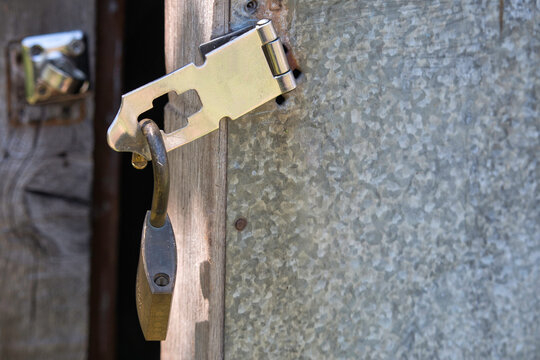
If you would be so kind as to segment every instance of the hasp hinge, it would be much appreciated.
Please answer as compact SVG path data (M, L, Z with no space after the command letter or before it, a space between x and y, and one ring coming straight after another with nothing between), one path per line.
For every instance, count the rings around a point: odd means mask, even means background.
M138 115L152 108L152 100L171 91L181 94L189 90L196 90L202 103L202 109L188 118L188 125L180 129L167 134L162 131L167 152L179 147L204 135L218 128L220 120L225 117L236 119L268 101L296 87L296 82L288 63L283 46L270 20L261 20L255 26L237 31L211 41L199 47L206 61L200 66L190 64L122 96L122 101L119 112L108 130L108 144L116 151L135 152L150 161L150 153L145 139L138 125Z

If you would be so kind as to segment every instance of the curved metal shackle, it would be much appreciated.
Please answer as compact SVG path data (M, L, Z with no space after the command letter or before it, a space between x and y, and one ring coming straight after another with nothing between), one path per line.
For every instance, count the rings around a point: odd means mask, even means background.
M139 121L140 128L148 143L152 161L154 182L154 186L150 218L150 224L157 228L161 227L165 224L167 217L167 209L170 185L169 166L166 148L161 131L154 121L147 119Z

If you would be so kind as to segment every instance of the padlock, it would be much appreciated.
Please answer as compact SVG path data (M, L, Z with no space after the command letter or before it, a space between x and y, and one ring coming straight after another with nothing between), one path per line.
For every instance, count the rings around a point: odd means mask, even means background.
M142 132L147 140L151 155L154 174L154 189L151 209L146 215L143 228L140 253L136 282L136 299L139 321L146 340L165 340L167 332L168 323L176 277L177 259L175 237L167 212L169 189L169 172L167 154L161 132L153 120L145 119L139 123Z
M107 132L107 141L112 150L132 152L132 165L138 169L144 168L149 160L153 161L154 177L154 197L151 210L146 217L143 233L136 289L138 315L146 340L164 340L166 336L173 289L176 275L176 251L173 231L166 213L169 184L167 161L167 152L193 141L219 128L220 120L224 118L236 119L266 102L294 89L296 85L294 74L289 65L281 42L270 20L262 19L254 25L217 38L200 47L205 63L200 66L190 64L128 93L123 95L119 111ZM152 108L153 100L170 91L180 94L195 89L204 107L189 118L186 126L168 133L159 130L151 120L136 121L141 114Z

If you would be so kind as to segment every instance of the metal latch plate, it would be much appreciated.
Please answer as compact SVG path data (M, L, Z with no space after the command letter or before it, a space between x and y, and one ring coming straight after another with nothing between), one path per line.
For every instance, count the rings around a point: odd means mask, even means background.
M86 93L89 87L89 78L87 48L84 33L79 30L66 32L32 36L23 39L21 43L22 47L22 58L25 74L25 92L28 103L33 104L47 102L54 102L70 100Z
M8 90L7 99L9 118L14 125L31 123L37 121L49 124L68 124L82 121L86 117L87 99L90 94L89 87L89 68L87 40L83 32L79 30L30 36L23 39L9 42L7 48L7 74Z
M115 151L124 151L137 153L150 161L150 153L146 142L138 126L138 116L151 108L154 99L170 91L180 94L192 89L197 91L202 104L202 109L188 118L188 125L181 129L167 134L162 131L167 151L173 150L218 128L220 120L225 117L235 119L283 93L290 91L296 87L295 79L289 68L281 43L270 20L261 20L253 28L222 44L215 39L210 46L201 46L203 52L208 51L204 64L200 66L190 64L131 92L123 95L120 109L108 131L108 143ZM210 49L219 45L214 51Z

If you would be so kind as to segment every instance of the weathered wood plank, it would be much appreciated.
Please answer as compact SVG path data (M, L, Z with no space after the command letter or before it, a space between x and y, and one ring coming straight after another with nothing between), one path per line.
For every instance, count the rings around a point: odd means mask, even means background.
M225 223L225 180L227 141L227 122L223 120L219 130L170 153L171 173L171 191L169 205L169 213L176 236L179 262L174 299L167 340L162 343L162 359L222 359L223 311ZM222 35L228 28L229 0L202 1L167 0L165 11L165 45L167 72L172 71L191 62L201 62L198 45L211 39L213 35ZM170 131L181 127L186 117L196 110L198 100L191 97L186 98L171 96L166 109L166 130Z
M87 100L87 116L83 122L70 125L52 125L40 122L19 126L9 123L6 105L6 57L1 55L0 62L0 138L0 285L2 292L0 299L0 358L12 360L23 359L84 359L86 355L88 327L88 302L90 195L93 141L92 120L92 99ZM10 0L0 3L0 47L3 55L8 42L30 35L76 29L82 29L89 35L90 55L93 60L94 1L51 1Z

